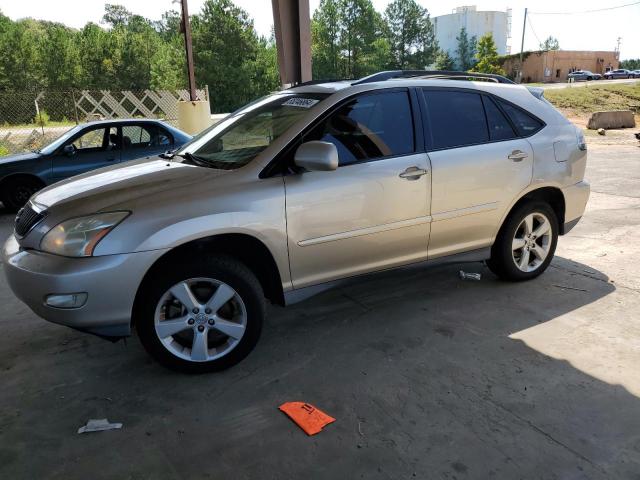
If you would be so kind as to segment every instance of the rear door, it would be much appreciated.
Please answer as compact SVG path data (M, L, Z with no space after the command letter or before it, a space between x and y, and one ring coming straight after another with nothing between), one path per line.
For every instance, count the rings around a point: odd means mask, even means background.
M159 154L171 149L174 142L172 135L165 129L154 124L149 124L142 123L138 124L122 124L122 140L123 144L122 161L127 161Z
M299 172L285 176L286 196L286 213L291 274L294 287L298 288L343 277L426 259L429 231L430 165L423 147L422 132L414 127L414 120L420 121L416 99L412 104L407 88L369 92L348 100L319 122L303 137L302 141L321 140L335 144L339 154L338 170L326 172Z
M78 134L63 145L52 158L52 166L53 178L57 181L95 169L111 165L119 162L121 153L117 127L101 125L89 127ZM68 145L73 145L73 151L66 153L62 150Z
M508 107L516 117L522 113L518 108L475 90L452 89L424 89L426 135L432 167L432 221L429 248L429 259L490 246L505 210L516 196L531 183L534 151L524 137L534 131L520 131L509 118ZM541 129L542 123L536 123L535 128Z

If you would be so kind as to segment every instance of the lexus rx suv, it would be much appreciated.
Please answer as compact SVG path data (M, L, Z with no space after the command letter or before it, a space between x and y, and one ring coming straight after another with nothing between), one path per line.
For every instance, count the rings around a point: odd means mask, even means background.
M419 263L484 261L498 277L511 281L531 280L545 271L552 259L559 236L568 232L582 217L591 187L584 180L587 153L583 134L545 100L541 90L514 84L504 77L454 72L396 71L379 73L359 80L304 84L258 99L192 139L174 154L100 169L54 184L33 195L17 217L14 231L1 252L8 281L15 294L43 319L105 337L125 337L135 330L147 351L164 366L195 373L223 369L242 360L258 342L267 301L287 306L333 285L374 272Z

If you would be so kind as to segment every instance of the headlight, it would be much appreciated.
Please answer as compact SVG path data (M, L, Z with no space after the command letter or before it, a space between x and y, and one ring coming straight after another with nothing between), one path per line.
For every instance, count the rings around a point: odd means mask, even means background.
M59 224L49 231L43 238L40 245L42 251L70 257L81 257L92 256L96 246L102 238L118 224L128 216L130 212L117 212L99 213L92 215L70 219Z

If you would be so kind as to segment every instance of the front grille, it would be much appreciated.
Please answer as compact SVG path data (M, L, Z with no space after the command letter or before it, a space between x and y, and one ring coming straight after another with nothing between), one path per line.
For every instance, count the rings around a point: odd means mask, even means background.
M15 233L20 237L26 236L31 230L38 223L46 216L46 212L36 212L29 203L17 213L15 221Z

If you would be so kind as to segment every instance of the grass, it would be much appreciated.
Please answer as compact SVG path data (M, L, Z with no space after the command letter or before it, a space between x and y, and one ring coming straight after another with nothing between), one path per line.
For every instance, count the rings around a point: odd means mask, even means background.
M546 90L544 94L545 98L555 106L579 114L589 114L596 111L611 110L628 110L640 106L640 83L633 83L635 84L607 85L598 86L592 85L587 86L589 87L553 89Z
M41 129L40 125L34 123L30 123L14 124L5 123L0 125L0 134L3 129L9 130L18 129ZM48 121L45 126L45 128L50 127L62 127L66 126L71 127L76 125L75 121Z

